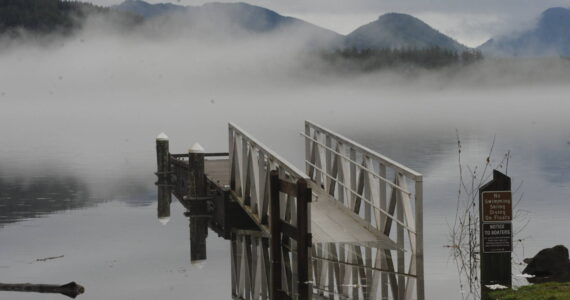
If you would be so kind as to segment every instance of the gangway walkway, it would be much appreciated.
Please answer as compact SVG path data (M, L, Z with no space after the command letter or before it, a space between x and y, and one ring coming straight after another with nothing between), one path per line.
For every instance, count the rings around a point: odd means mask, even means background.
M305 172L301 171L235 124L229 123L229 153L206 153L197 144L186 154L169 154L167 136L157 138L159 202L159 216L170 201L170 193L174 194L187 209L190 220L192 260L206 259L205 237L207 232L206 226L232 242L232 298L238 299L367 299L424 300L423 241L423 182L421 174L313 122L307 121L301 135L305 140Z

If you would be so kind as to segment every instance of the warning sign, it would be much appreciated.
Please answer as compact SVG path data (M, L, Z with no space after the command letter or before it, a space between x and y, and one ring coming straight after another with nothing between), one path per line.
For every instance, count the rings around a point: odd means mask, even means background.
M482 219L483 222L499 222L512 221L512 195L511 191L493 191L489 192L482 192L482 206L483 210Z
M508 252L512 252L512 226L510 222L506 222L504 223L485 223L481 225L483 225L482 232L483 252L487 253Z

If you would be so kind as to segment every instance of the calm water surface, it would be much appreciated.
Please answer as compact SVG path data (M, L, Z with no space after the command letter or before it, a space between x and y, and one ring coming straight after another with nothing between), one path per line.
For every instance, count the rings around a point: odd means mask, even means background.
M101 72L96 63L77 67L46 68L55 65L46 61L39 73L0 71L3 92L0 114L0 261L0 282L64 283L75 280L87 288L81 299L230 299L230 244L211 233L208 242L208 262L201 270L190 265L188 224L181 205L175 202L170 223L162 227L156 218L154 137L164 130L171 138L171 152L183 152L197 140L209 151L227 151L226 123L234 121L302 168L303 140L298 134L305 118L316 121L425 174L425 195L426 287L428 299L461 299L457 271L446 246L449 242L449 225L454 219L458 185L456 128L460 133L463 146L463 163L475 166L485 161L493 136L497 136L492 160L496 162L509 149L512 155L508 170L515 186L522 182L523 199L519 208L530 212L530 223L520 235L525 243L517 245L517 257L530 256L542 248L562 243L570 246L570 231L564 230L570 223L570 141L567 98L570 88L563 86L492 88L377 87L373 82L339 82L295 83L259 88L253 80L223 87L213 84L204 86L193 81L191 65L182 64L192 75L186 78L167 78L176 67L174 63L160 70L162 81L142 72L150 65L156 67L157 59L130 65L138 81L128 81L126 75L106 64L100 78L83 70ZM1 292L0 299L63 299L57 295L39 295ZM35 89L16 88L25 77L39 83ZM224 80L240 76L224 73ZM57 259L42 261L36 259L62 256ZM24 57L20 64L32 64ZM56 54L54 59L62 59L63 54ZM117 79L125 78L124 84L117 83ZM12 62L13 56L1 60Z

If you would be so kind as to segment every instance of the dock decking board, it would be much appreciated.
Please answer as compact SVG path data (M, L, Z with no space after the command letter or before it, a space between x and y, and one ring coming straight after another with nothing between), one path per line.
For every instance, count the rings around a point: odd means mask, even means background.
M316 195L311 205L311 229L314 243L350 243L362 245L373 245L379 248L390 250L398 250L397 245L392 241L378 232L374 232L358 223L340 207L333 201L337 201L325 192L313 186L313 190ZM230 164L229 159L207 159L205 162L205 172L207 177L211 182L216 184L219 188L223 188L229 184ZM242 203L244 199L235 199Z
M209 180L217 185L221 188L229 185L230 181L230 164L229 159L205 159L205 174Z

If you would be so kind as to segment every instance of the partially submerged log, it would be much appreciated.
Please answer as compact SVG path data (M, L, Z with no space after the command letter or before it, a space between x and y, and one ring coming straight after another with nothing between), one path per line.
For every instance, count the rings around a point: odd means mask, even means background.
M84 287L74 282L71 282L64 285L33 284L28 283L18 284L8 284L0 283L0 291L26 292L49 293L57 293L65 295L71 298L75 298L79 295L84 293L85 291Z

